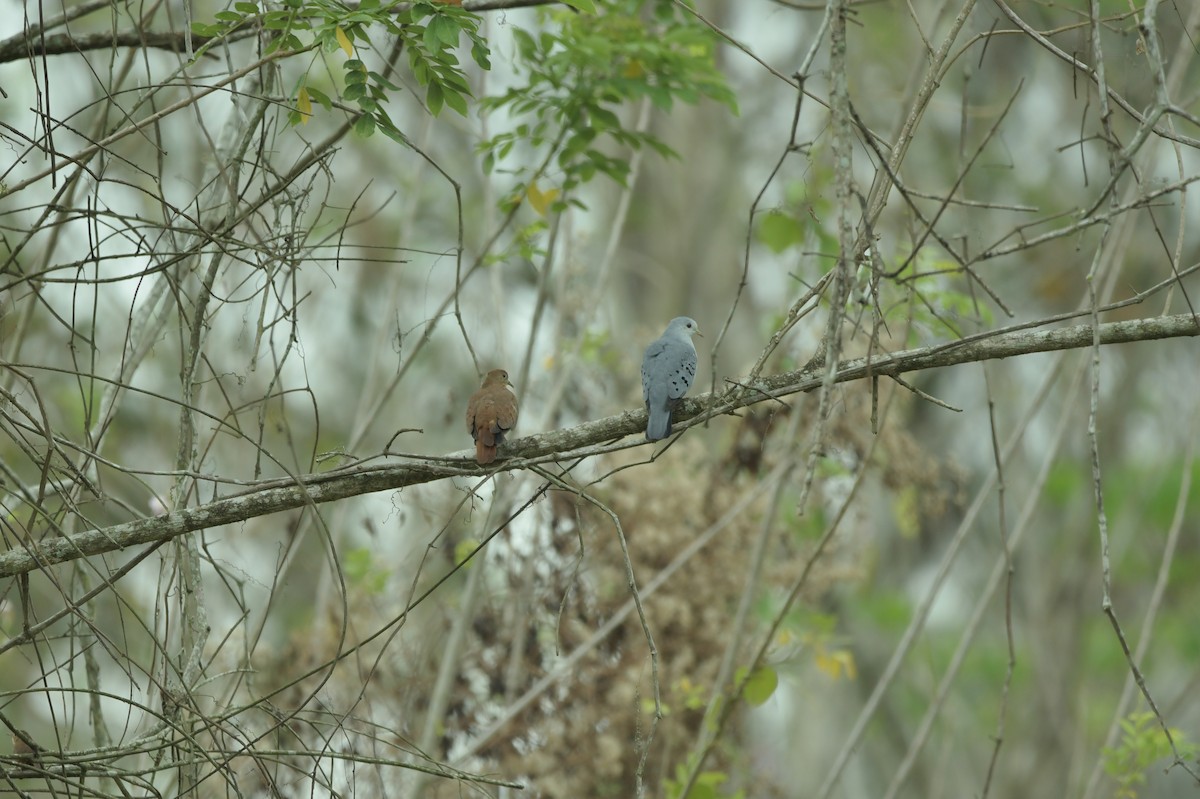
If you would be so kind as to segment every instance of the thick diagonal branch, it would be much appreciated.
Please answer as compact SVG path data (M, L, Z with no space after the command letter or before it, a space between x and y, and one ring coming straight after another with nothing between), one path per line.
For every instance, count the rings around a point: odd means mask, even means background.
M373 492L397 489L455 476L479 476L495 469L479 467L467 451L436 460L406 459L403 463L265 482L249 490L193 508L180 509L159 517L140 519L101 529L38 542L0 554L0 577L11 576L81 557L167 540L186 533ZM1018 329L985 334L935 346L844 361L835 378L838 383L1021 355L1092 346L1093 328L1085 324L1046 330ZM581 450L645 431L646 411L638 409L560 430L524 437L501 450L507 459L497 464L502 471L520 469L536 462L546 462L579 455ZM703 415L725 415L743 407L818 388L822 378L822 367L810 365L807 369L760 378L734 401L726 401L724 393L701 395L681 403L674 414L677 426ZM1105 323L1099 327L1099 342L1106 345L1200 335L1200 322L1190 314Z

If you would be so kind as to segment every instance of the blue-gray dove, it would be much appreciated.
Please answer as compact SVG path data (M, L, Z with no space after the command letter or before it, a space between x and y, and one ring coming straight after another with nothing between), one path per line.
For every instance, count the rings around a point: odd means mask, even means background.
M696 351L691 339L693 334L700 335L697 323L689 317L678 317L671 320L662 336L651 344L646 350L642 365L642 376L643 394L648 414L646 437L650 442L665 438L671 433L671 420L673 409L689 389L695 374L697 359Z

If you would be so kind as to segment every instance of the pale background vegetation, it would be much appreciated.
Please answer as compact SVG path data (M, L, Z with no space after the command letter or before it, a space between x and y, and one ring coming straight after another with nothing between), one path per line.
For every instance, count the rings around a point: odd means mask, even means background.
M493 69L479 67L463 34L457 53L474 98L436 114L396 32L331 3L302 4L330 46L263 58L268 37L236 26L191 60L184 30L249 13L217 2L28 2L0 16L0 724L23 729L48 752L36 761L0 758L0 793L30 796L679 797L686 783L693 797L1174 797L1200 795L1194 742L1200 739L1200 489L1193 478L1200 406L1194 324L1200 208L1189 188L1200 173L1200 3L1166 2L783 2L662 2L472 2ZM601 137L597 145L626 179L574 171L525 140L486 170L482 143L530 120L484 99L526 91L519 30L582 37L595 25L603 41L641 41L646 58L579 49L561 87L603 75L625 88L609 107L624 132L653 135L676 155ZM553 432L639 408L641 349L681 313L700 321L698 395L809 368L806 383L694 426L670 446L645 444L630 415L564 439ZM1049 351L1030 335L1011 356L822 386L823 363L933 346L1023 323L1029 331L1166 317L1177 324L1160 340ZM520 435L544 434L492 476L469 460L462 411L482 372L509 369L521 400ZM349 51L395 86L381 99L397 135L355 133L359 105L342 96ZM668 104L651 102L656 47L683 56L682 73L707 82ZM337 469L345 499L313 505L268 490ZM244 492L235 524L174 526L184 512ZM56 539L96 531L96 549L16 565ZM136 543L103 537L150 519ZM574 134L603 122L585 113L569 121Z

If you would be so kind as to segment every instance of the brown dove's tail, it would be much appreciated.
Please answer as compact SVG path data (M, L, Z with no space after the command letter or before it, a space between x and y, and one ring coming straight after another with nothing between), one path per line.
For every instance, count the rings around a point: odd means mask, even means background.
M492 463L497 458L497 446L493 443L490 447L484 440L484 436L480 435L476 441L476 455L477 463L484 465Z

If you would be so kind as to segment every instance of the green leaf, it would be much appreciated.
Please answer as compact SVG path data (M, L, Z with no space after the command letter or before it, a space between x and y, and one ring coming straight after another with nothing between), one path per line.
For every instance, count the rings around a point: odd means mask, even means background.
M537 51L537 47L533 38L528 32L520 28L513 28L512 32L520 57L525 60L533 60Z
M670 111L673 105L673 100L669 90L661 87L651 86L646 89L647 95L655 107L663 111Z
M355 133L364 138L369 138L375 132L376 126L375 120L372 116L364 115L357 119L354 126Z
M457 45L462 27L447 15L440 14L433 17L426 28L425 39L428 49L435 52L445 46L452 47ZM436 44L431 47L430 43L431 37Z
M652 137L648 137L645 142L649 146L658 153L665 158L670 158L679 159L678 153L660 140Z
M590 113L593 125L593 129L597 127L615 129L620 129L621 125L619 117L615 114L607 109L597 106L590 109Z
M411 4L409 12L410 18L409 22L415 23L419 22L426 17L434 13L434 10L431 4L417 2Z
M804 228L795 217L778 211L772 211L765 215L759 225L758 238L775 253L779 253L790 247L803 241L804 235Z
M347 583L364 588L369 594L380 594L386 587L389 574L388 570L375 566L375 559L373 551L364 547L353 549L347 552L343 560L343 566Z
M416 80L422 85L427 85L430 81L430 72L426 61L420 57L416 48L410 48L410 67Z
M392 126L379 123L378 127L382 132L394 141L407 147L408 143L401 132Z
M347 552L343 558L343 566L345 575L348 582L353 583L360 581L366 577L370 570L372 561L372 551L364 547L353 549Z
M306 86L307 92L311 100L314 100L327 110L331 110L332 106L331 99L324 93L310 86Z
M234 22L239 22L243 20L243 15L233 11L219 11L213 17L219 21Z
M433 55L438 65L454 67L458 66L459 62L453 50L448 49L444 49Z
M778 686L778 674L774 669L768 666L763 666L750 675L743 688L743 695L748 704L757 707L766 702L774 693Z
M486 70L491 70L490 57L490 51L486 45L482 40L474 40L472 47L472 58L481 69Z
M241 0L233 5L236 10L248 14L257 14L259 10L257 4L253 2L248 2L245 0Z
M595 140L596 132L593 128L583 128L569 138L563 147L559 160L562 162L567 158L572 158L585 150Z
M444 95L445 103L452 109L464 117L468 116L468 110L466 100L460 92L451 90L445 90Z
M410 146L408 141L402 132L397 129L382 106L375 112L374 117L376 121L377 129L383 132L386 136L403 145Z
M594 14L596 13L596 9L592 0L562 0L563 4L585 13Z
M371 80L375 83L391 91L399 91L399 87L389 81L382 75L371 70L368 74Z
M426 102L430 111L434 116L438 116L443 106L445 97L441 85L436 82L430 82L427 89Z
M288 27L293 15L288 11L276 10L266 12L261 18L261 22L264 27L271 30L282 30Z
M471 93L465 78L460 72L444 69L439 71L443 83L447 89L453 88L455 90L468 95Z

